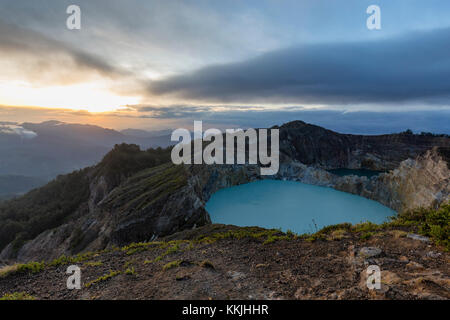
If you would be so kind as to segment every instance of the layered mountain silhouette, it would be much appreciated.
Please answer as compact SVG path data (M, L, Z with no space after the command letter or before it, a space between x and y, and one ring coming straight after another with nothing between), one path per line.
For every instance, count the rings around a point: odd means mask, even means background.
M56 121L47 121L40 123L26 123L18 124L6 123L0 124L0 181L5 180L12 175L20 176L20 183L14 183L14 186L10 186L6 183L0 183L0 195L11 195L23 193L54 178L59 174L68 173L81 168L92 165L100 161L105 154L116 144L127 143L140 145L143 149L154 147L167 147L170 143L170 136L165 132L150 132L142 130L125 130L121 132L92 125L72 124Z

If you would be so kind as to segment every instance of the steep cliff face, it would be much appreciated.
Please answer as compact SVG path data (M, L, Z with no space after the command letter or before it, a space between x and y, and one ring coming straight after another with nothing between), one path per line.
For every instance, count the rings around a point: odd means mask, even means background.
M450 171L446 162L436 149L432 149L415 159L408 159L400 163L399 167L391 171L369 179L362 177L343 177L339 179L334 183L333 187L340 190L357 194L372 199L376 200L397 211L402 211L414 208L421 207L437 206L441 203L449 200L450 190Z
M92 167L85 176L89 181L89 198L82 203L58 226L44 231L18 248L12 243L4 247L0 255L0 260L14 259L20 261L51 259L64 254L68 255L139 241L145 241L168 235L181 230L191 229L211 222L204 205L213 193L220 189L265 178L285 179L334 188L376 200L398 211L414 207L435 205L449 199L449 184L450 174L444 151L438 152L433 146L450 147L450 138L407 135L365 136L343 135L301 122L294 122L280 127L280 146L281 160L279 173L274 177L261 176L259 167L255 165L197 165L175 166L170 163L159 165L153 161L142 161L141 156L136 150L130 150L133 164L130 168L127 154L120 150L119 155L111 156L107 165ZM392 171L371 178L352 176L339 177L324 170L332 168L366 168ZM122 168L127 170L107 170L103 167ZM150 162L154 167L144 169Z
M344 168L358 169L363 168L375 170L391 170L397 168L400 162L409 158L414 159L421 154L434 147L450 147L449 137L436 137L423 135L401 134L394 134L371 136L341 134L316 126L299 121L294 121L280 127L280 154L304 164L327 169Z
M397 168L388 172L370 178L362 176L350 175L341 177L334 175L323 169L305 165L297 162L287 162L280 166L280 170L277 179L291 180L305 183L333 188L375 200L399 212L413 208L422 207L437 206L441 203L450 200L450 171L447 162L437 148L433 148L415 159L407 159L401 162Z
M195 189L198 185L185 167L166 164L157 167L144 170L127 179L117 187L111 189L106 182L104 176L96 177L90 184L90 192L91 196L88 201L84 203L68 218L67 222L51 230L47 230L25 244L15 252L13 242L4 248L0 255L0 260L14 259L20 261L55 259L63 254L70 255L81 251L102 249L112 245L116 245L152 239L179 231L210 223L210 219L204 207L204 203ZM111 192L104 192L110 188Z

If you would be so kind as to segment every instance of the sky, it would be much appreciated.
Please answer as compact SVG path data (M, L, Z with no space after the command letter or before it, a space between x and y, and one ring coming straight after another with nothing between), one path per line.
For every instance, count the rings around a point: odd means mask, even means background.
M211 127L265 127L299 119L328 127L341 132L370 134L396 132L409 128L418 131L450 133L450 0L261 0L69 0L0 0L0 120L19 123L27 121L38 122L53 119L69 122L90 123L118 129L135 128L154 130L187 126L195 120L203 120ZM81 8L81 30L70 30L66 27L67 7L74 4ZM381 30L369 30L366 25L369 5L378 5L381 10Z

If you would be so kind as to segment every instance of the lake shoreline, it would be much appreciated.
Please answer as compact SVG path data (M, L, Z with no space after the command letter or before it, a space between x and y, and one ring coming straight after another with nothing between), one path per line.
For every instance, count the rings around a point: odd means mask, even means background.
M209 214L213 223L231 224L243 227L248 226L259 226L265 228L278 228L284 231L290 230L297 233L307 233L315 232L326 226L341 223L350 223L354 224L368 221L374 223L383 223L390 217L396 215L396 212L373 200L333 189L334 188L305 184L300 182L266 179L219 190L211 196L205 207Z

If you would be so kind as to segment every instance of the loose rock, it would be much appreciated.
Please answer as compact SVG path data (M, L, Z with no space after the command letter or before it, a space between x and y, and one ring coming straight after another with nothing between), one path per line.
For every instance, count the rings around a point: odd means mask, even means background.
M359 256L363 258L370 258L378 256L382 253L382 250L380 248L376 247L362 247L359 252Z
M430 239L427 237L416 234L411 233L407 235L407 239L408 238L424 242L430 242Z

